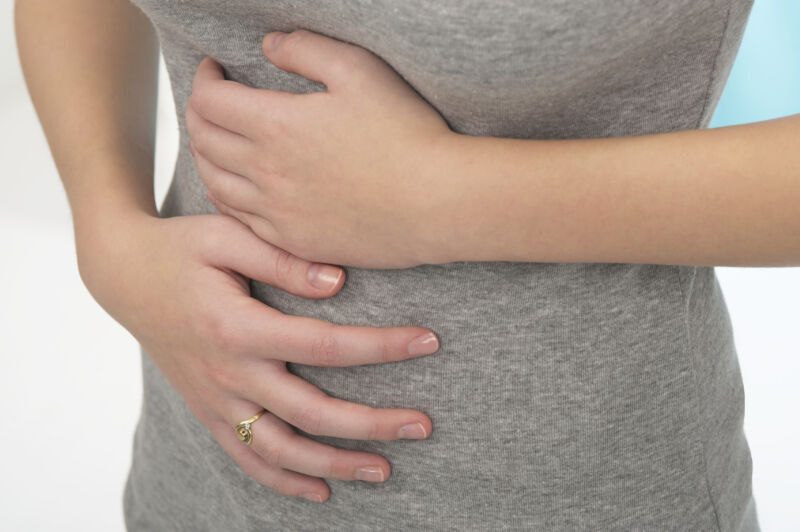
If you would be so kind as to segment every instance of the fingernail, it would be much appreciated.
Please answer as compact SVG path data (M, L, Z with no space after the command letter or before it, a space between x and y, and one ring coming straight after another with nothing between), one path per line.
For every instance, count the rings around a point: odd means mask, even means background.
M355 474L355 479L360 480L374 482L382 482L384 479L383 469L376 467L362 467L357 470Z
M425 429L421 423L414 423L412 424L408 424L400 428L398 432L398 438L411 439L423 439L427 437L427 433Z
M273 34L268 40L267 46L270 51L275 49L279 42L286 34L282 32L273 32Z
M306 493L302 493L300 496L308 500L320 503L322 502L322 498L319 494L307 492Z
M319 289L328 290L332 289L338 282L343 274L344 273L342 269L334 266L316 263L314 263L308 268L307 278L309 283L313 286Z
M407 347L409 355L420 355L431 354L437 351L439 347L439 341L433 333L427 333L418 337L410 342Z

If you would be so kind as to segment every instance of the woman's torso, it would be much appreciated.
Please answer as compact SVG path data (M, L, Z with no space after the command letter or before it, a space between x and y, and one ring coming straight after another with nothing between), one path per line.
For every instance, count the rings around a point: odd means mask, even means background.
M288 364L291 370L333 396L372 406L419 409L431 417L434 431L426 441L358 441L306 435L334 446L380 453L392 463L392 477L382 484L328 480L332 494L324 505L280 495L243 475L148 360L144 357L145 398L126 495L126 513L130 529L209 530L349 530L414 529L461 530L758 530L750 491L751 461L742 430L743 392L728 314L713 268L669 265L463 262L396 270L346 269L347 283L334 298L309 301L256 282L252 295L281 311L344 324L373 326L414 325L435 330L443 346L436 355L395 363L345 368L325 368ZM520 138L571 138L639 135L707 126L735 55L752 0L554 1L298 1L134 0L156 24L172 84L182 138L173 182L161 212L165 216L213 213L190 157L183 113L197 64L207 54L221 63L228 78L251 86L297 92L324 90L322 85L277 69L264 58L259 41L269 31L305 28L366 47L391 64L459 133Z

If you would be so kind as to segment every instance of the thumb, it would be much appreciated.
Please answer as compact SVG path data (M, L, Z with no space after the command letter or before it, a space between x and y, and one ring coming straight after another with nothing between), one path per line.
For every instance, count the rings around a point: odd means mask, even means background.
M196 91L199 85L209 81L221 80L225 80L224 73L221 65L212 58L206 55L199 64L195 73L192 86L192 92Z
M330 297L339 291L344 283L344 270L337 266L328 264L311 262L298 257L260 238L245 225L231 217L226 216L212 215L216 224L225 224L216 226L217 231L208 232L203 241L203 255L207 263L218 268L232 270L249 278L275 287L300 297L311 298L323 298Z
M322 83L330 90L352 76L354 67L364 65L366 68L375 57L362 47L340 41L308 30L300 29L290 33L276 32L267 33L262 42L263 52L269 61L282 70L298 74L308 79Z

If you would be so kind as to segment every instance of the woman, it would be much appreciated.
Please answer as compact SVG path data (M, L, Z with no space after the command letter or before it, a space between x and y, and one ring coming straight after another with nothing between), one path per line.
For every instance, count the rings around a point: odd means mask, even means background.
M751 0L580 3L576 2L441 3L191 2L136 0L146 17L124 2L74 1L63 7L18 0L17 17L23 68L72 206L81 276L96 299L143 344L144 402L124 504L130 530L373 530L377 529L556 530L758 530L747 445L742 431L743 395L730 324L713 265L798 265L796 205L797 117L705 132L741 39ZM180 152L168 198L156 212L151 190L156 41L147 19L153 21L170 74L182 131ZM62 35L63 51L36 44L36 33Z

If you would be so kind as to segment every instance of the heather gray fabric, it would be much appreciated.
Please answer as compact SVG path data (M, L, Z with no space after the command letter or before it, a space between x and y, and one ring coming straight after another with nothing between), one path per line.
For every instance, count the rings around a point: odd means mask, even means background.
M339 530L748 531L759 530L751 490L751 459L743 431L743 391L728 312L713 268L647 264L462 262L397 270L347 269L347 283L337 296L309 301L254 282L254 296L280 310L348 325L417 325L434 329L443 344L437 355L397 363L333 369L290 364L291 370L333 396L378 407L418 408L432 418L434 430L427 441L355 441L324 437L312 438L341 447L380 453L393 465L393 476L384 484L328 480L333 494L324 505L283 496L244 476L144 354L144 402L125 499L125 514L130 530L200 531ZM261 54L260 39L267 31L305 28L366 47L387 61L460 133L521 138L568 138L622 136L707 127L740 43L752 0L548 1L498 0L426 1L356 0L345 2L286 0L135 0L157 27L171 79L182 139L174 179L161 213L164 217L216 212L206 200L188 150L183 111L197 63L207 54L223 64L227 77L252 86L301 93L325 89L322 85L276 69Z

